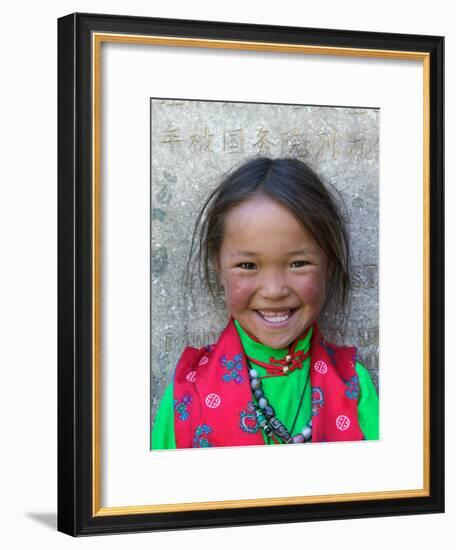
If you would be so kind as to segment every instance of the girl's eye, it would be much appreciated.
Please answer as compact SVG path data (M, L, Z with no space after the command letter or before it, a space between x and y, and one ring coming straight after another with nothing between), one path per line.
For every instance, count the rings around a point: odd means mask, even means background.
M248 262L243 262L237 265L242 269L248 270L252 270L256 268L256 266L254 263Z
M290 266L296 268L303 267L309 264L309 262L301 260L297 261L293 261Z

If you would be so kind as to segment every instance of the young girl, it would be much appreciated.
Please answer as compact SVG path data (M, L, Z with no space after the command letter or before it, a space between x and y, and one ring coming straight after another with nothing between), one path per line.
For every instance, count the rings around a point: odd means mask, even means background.
M203 280L213 294L218 283L223 287L230 320L216 343L199 349L189 347L184 350L176 368L173 381L165 391L155 421L152 436L152 449L274 444L378 439L378 398L368 372L356 359L356 348L335 346L327 342L316 323L325 306L333 306L334 311L345 307L350 286L348 242L341 216L334 201L317 176L306 164L295 159L277 159L259 158L247 162L231 174L211 193L197 220L190 258L194 257L195 235L200 234L197 257ZM211 269L217 273L216 284L211 277Z

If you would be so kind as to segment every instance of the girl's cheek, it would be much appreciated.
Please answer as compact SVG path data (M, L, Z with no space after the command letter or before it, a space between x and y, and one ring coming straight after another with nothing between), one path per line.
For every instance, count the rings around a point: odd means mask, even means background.
M320 276L316 274L311 276L305 277L301 284L299 286L301 296L307 301L313 302L324 301L326 294L326 282L325 278Z
M225 296L227 304L230 310L235 310L239 309L243 307L248 303L251 292L249 285L244 282L238 280L234 278L229 278L225 283Z

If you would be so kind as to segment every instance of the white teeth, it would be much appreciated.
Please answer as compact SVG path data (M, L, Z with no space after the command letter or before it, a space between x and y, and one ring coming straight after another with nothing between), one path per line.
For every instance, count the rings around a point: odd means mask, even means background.
M260 315L267 321L271 323L279 323L287 320L291 316L291 312L290 310L281 312L267 312L259 310Z

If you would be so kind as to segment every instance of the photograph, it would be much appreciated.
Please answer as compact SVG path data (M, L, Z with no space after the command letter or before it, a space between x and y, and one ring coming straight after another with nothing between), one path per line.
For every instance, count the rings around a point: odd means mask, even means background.
M151 450L292 443L379 440L378 281L379 202L378 198L380 109L373 107L351 107L249 103L151 98Z

